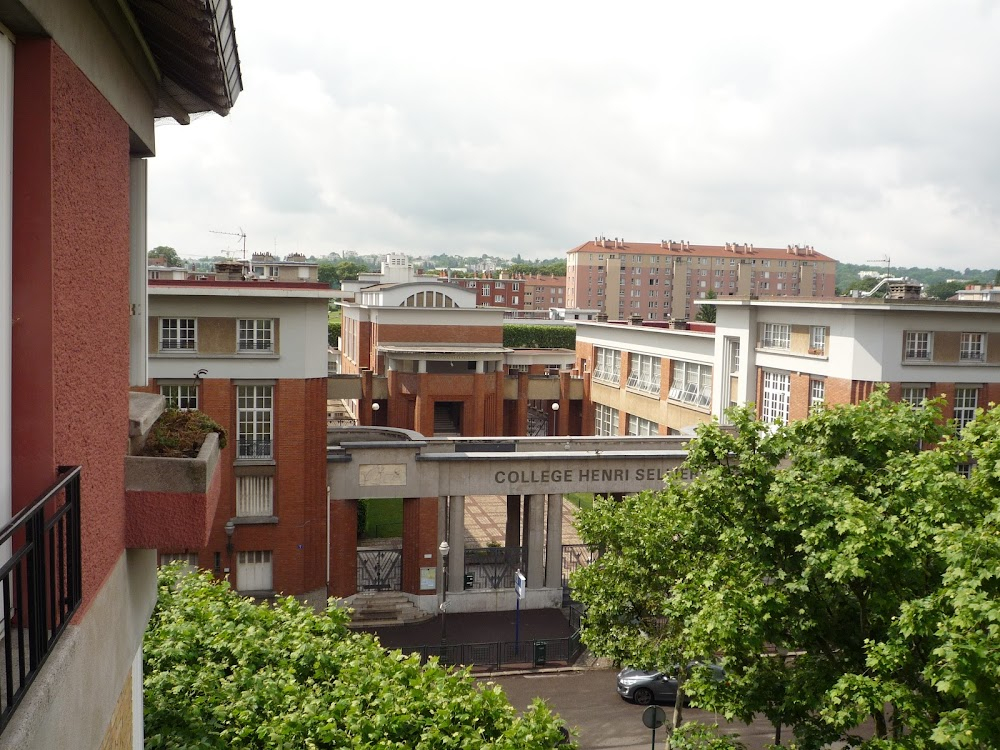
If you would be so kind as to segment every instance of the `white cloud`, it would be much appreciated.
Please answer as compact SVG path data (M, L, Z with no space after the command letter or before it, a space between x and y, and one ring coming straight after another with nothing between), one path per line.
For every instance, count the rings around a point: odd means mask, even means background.
M598 233L646 242L675 237L704 243L751 242L759 246L805 243L844 261L861 262L888 253L905 265L995 267L1000 264L1000 15L995 2L846 2L820 7L801 2L618 3L512 1L501 6L464 2L294 3L278 14L267 3L235 1L234 11L245 89L228 119L204 116L188 127L162 123L151 177L150 245L167 244L190 256L235 247L235 238L208 232L246 230L248 249L322 254L336 250L558 255Z

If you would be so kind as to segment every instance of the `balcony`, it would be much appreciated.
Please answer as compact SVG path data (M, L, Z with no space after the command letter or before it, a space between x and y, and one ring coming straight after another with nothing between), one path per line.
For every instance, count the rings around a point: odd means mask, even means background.
M268 460L273 458L272 440L251 440L239 439L237 445L237 458L241 460Z
M0 532L0 545L10 550L9 557L0 568L0 594L2 598L3 634L0 658L3 662L3 686L0 692L0 733L5 728L80 604L82 596L80 524L80 467L60 468L60 477L44 494L16 515Z
M218 468L221 452L218 433L211 433L206 436L197 456L190 458L178 458L129 455L125 457L126 533L126 547L148 549L187 549L203 547L206 543L221 491L221 472ZM132 442L132 454L136 453L164 407L163 397L133 392L130 396L130 435Z

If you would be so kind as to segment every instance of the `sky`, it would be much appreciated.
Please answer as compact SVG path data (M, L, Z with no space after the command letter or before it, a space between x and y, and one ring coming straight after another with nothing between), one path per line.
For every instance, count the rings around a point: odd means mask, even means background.
M185 127L167 119L156 124L157 155L150 168L148 245L170 245L186 258L243 251L236 233L245 232L247 253L388 253L554 257L599 235L641 242L682 239L697 244L806 245L846 263L890 260L893 266L994 268L1000 266L1000 0L841 0L837 3L655 0L604 2L550 0L333 2L232 0L244 89L228 117L204 114Z

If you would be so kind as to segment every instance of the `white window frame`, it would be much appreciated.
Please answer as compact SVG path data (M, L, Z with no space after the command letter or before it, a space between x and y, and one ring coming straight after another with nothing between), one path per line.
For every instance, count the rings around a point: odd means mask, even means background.
M272 517L274 513L274 475L237 475L235 479L236 489L236 517Z
M659 397L660 392L661 358L656 355L629 353L629 377L626 385L627 389Z
M825 380L821 379L811 379L809 385L809 406L810 410L819 405L825 402Z
M930 361L933 356L933 333L926 331L906 331L904 337L904 359L908 361Z
M986 358L986 335L983 333L971 332L962 332L960 340L960 361L967 362L985 362Z
M272 551L268 550L237 551L236 575L237 581L237 591L273 591L273 560Z
M616 386L620 385L621 351L605 347L595 347L595 369L592 377L594 381Z
M790 375L786 373L764 370L761 404L761 419L769 424L788 423L789 413L790 391Z
M959 431L963 428L975 418L975 414L979 404L979 386L961 386L955 388L953 416L956 424L956 430Z
M595 415L594 434L597 436L617 436L619 433L619 410L604 404L595 403Z
M659 424L634 414L629 414L627 425L627 436L655 436L659 435Z
M809 353L815 355L825 355L826 353L828 330L827 326L810 326Z
M159 351L164 352L197 352L197 318L162 317L159 321Z
M274 353L274 318L254 318L252 319L237 319L237 352L242 353Z
M504 301L504 296L501 294L496 294L498 295L494 295L494 302L501 303L505 302Z
M160 393L166 400L167 408L177 409L181 411L198 410L198 386L193 384L161 384L159 387Z
M673 360L672 365L671 380L667 398L676 401L706 409L710 408L711 403L713 368L710 364Z
M907 403L914 409L920 409L924 407L928 398L928 387L925 385L902 385L901 391L900 401Z
M249 460L262 459L271 459L273 455L273 385L237 385L237 459Z
M779 323L761 323L761 348L786 350L790 349L790 325Z

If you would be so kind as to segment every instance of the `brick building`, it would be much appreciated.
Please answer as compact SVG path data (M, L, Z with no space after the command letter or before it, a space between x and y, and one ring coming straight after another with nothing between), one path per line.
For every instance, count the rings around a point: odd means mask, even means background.
M196 112L228 113L242 87L229 2L154 5L140 0L118 3L18 0L0 3L0 507L3 636L0 640L0 748L142 748L142 639L156 599L156 543L172 534L201 536L217 491L207 458L199 487L186 486L187 472L171 463L152 476L130 451L148 429L161 401L146 402L128 389L145 383L146 161L155 151L154 119L167 116L186 124ZM145 510L171 502L184 503L192 510L178 528Z
M697 301L712 292L718 297L756 295L760 297L827 297L835 294L836 261L815 251L812 247L789 246L783 249L756 248L752 245L729 243L723 246L693 245L689 242L666 240L659 243L627 243L622 239L597 238L567 251L566 307L598 308L612 319L627 319L637 314L646 320L690 319L695 317Z
M244 593L269 596L277 592L303 594L317 591L326 598L326 484L327 312L332 290L317 281L317 265L255 254L250 262L219 264L215 274L187 280L149 280L149 390L162 394L171 406L203 410L228 430L229 444L222 453L221 497L206 546L195 548L160 548L161 561L179 559L229 577L235 588Z

